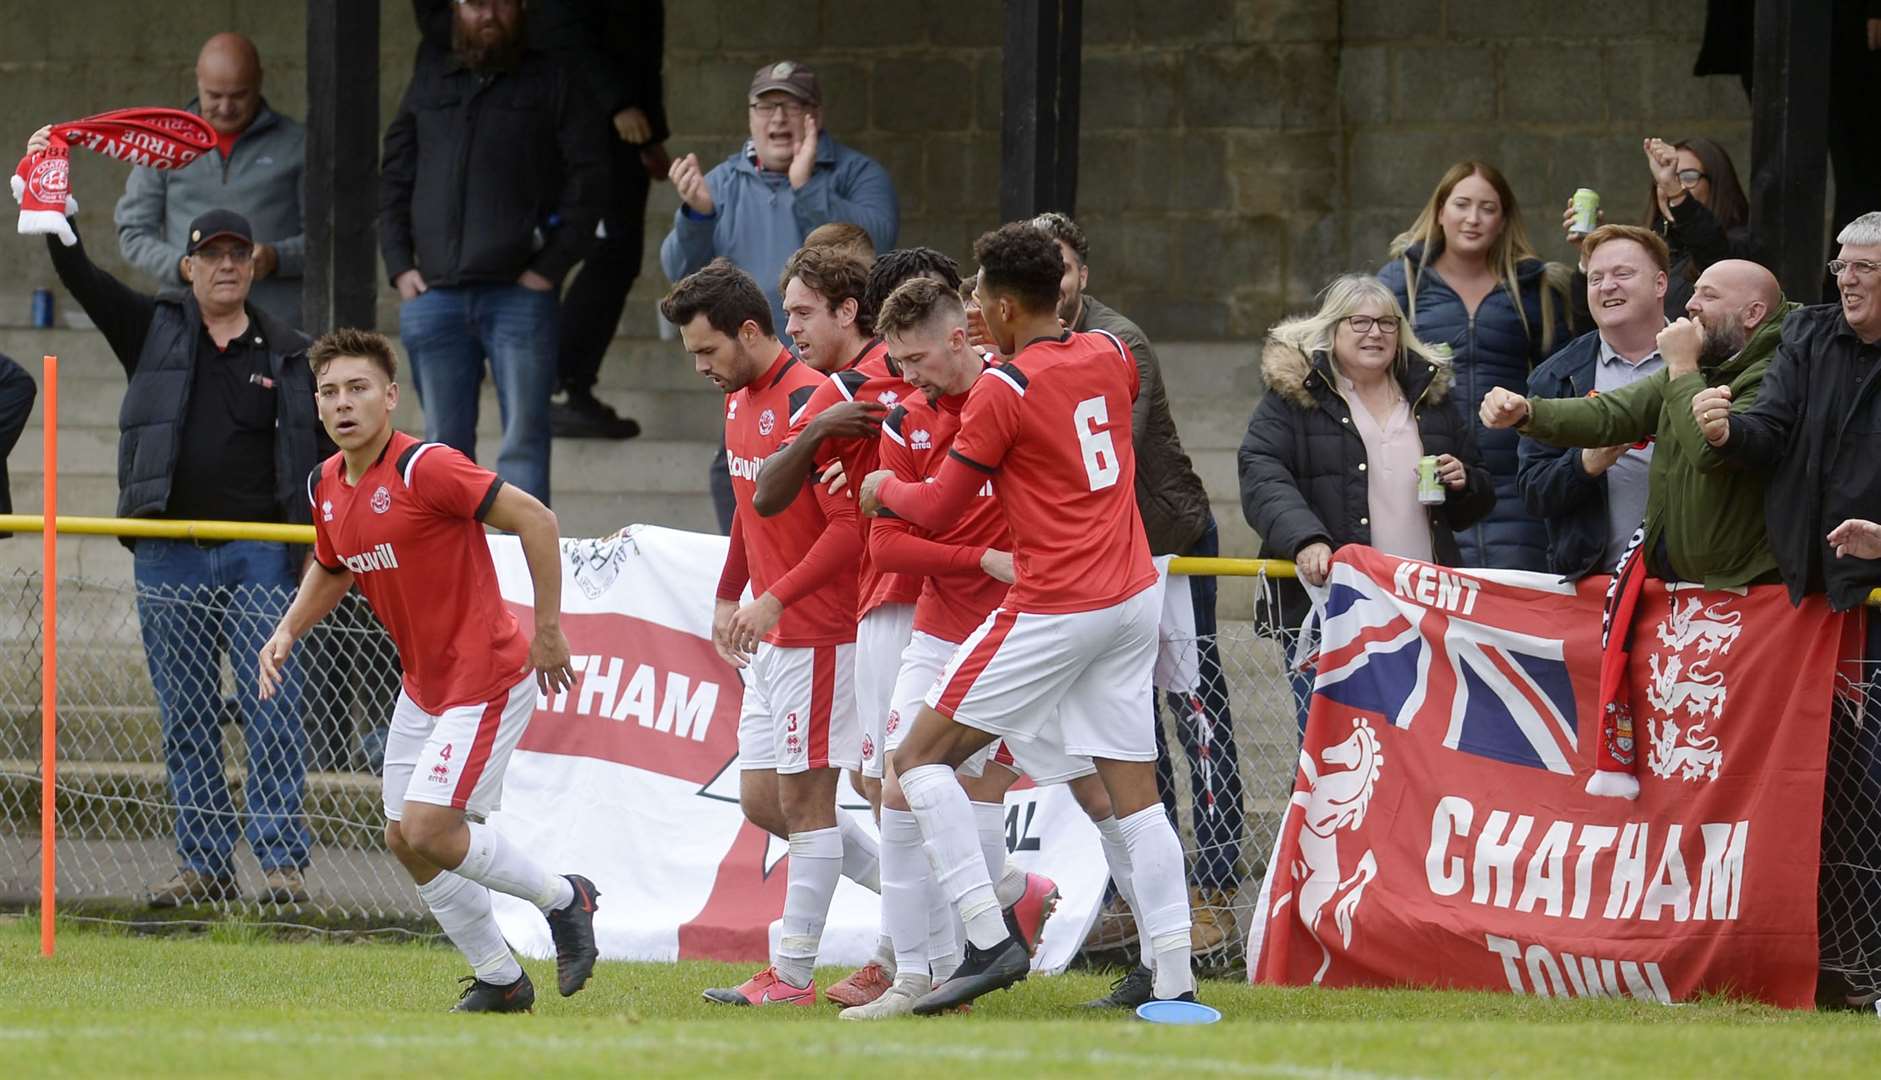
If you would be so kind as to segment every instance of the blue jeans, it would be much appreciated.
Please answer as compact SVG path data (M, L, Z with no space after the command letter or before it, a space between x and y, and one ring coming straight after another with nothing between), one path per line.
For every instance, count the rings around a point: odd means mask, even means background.
M516 284L432 288L401 305L400 332L410 358L414 385L424 409L427 440L449 444L474 460L479 399L486 355L495 383L503 427L496 472L504 479L548 504L551 443L549 405L557 377L557 299L555 291L535 291Z
M161 714L165 762L176 812L175 834L181 866L209 876L230 876L238 822L224 774L222 671L225 656L233 672L247 752L246 838L263 869L306 867L311 838L302 814L305 774L299 665L290 663L281 692L265 703L257 697L257 657L291 600L299 565L291 547L281 543L241 541L205 548L185 540L141 539L135 545L134 570L141 635Z
M1167 692L1164 697L1177 720L1176 729L1188 758L1197 851L1190 867L1191 883L1212 889L1232 887L1240 880L1236 869L1244 827L1244 798L1225 673L1221 665L1216 616L1217 580L1211 576L1192 576L1189 581L1198 644L1199 684L1193 694ZM1157 721L1157 781L1160 796L1173 821L1177 815L1172 764L1162 724ZM1184 555L1211 557L1219 553L1217 528L1212 516L1205 531Z

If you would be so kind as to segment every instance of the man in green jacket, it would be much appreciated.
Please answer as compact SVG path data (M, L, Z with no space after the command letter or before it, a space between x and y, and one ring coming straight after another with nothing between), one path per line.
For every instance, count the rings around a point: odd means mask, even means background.
M1708 467L1700 455L1705 442L1691 414L1691 397L1708 386L1729 384L1734 412L1749 408L1779 340L1782 321L1799 306L1784 301L1776 278L1763 266L1739 259L1713 263L1697 280L1686 318L1668 325L1656 340L1666 369L1616 391L1578 399L1531 399L1499 387L1485 396L1479 412L1486 427L1514 428L1541 442L1568 447L1607 447L1657 438L1650 469L1644 545L1649 570L1656 576L1722 589L1781 580L1765 533L1763 473Z

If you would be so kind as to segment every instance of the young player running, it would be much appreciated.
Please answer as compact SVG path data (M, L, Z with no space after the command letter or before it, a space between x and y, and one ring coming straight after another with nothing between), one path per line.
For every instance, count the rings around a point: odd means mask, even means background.
M294 643L336 606L355 582L398 648L405 676L386 745L383 785L387 845L418 884L418 893L475 972L452 1012L529 1012L535 992L494 922L491 889L529 900L545 913L556 948L559 992L571 996L589 980L597 955L592 926L598 892L586 877L551 875L481 819L499 806L505 767L534 710L537 694L564 691L575 683L559 621L561 563L556 518L541 502L441 444L423 443L391 428L399 393L393 347L377 333L341 328L321 338L309 349L321 421L339 450L306 480L317 532L313 558L294 601L258 658L262 698L276 692ZM535 592L535 634L526 639L500 594L483 526L516 533L522 543Z
M990 477L1015 541L1015 582L1001 606L955 651L895 756L902 790L919 823L942 888L955 900L969 939L966 958L952 978L915 1003L917 1015L944 1011L1026 977L1028 952L1008 931L976 840L973 812L953 770L996 738L1038 742L1093 759L1118 816L1132 881L1154 952L1156 997L1193 999L1189 914L1180 845L1158 799L1154 776L1155 742L1149 720L1159 612L1156 578L1134 500L1129 420L1137 369L1122 344L1105 335L1069 333L1055 315L1063 264L1056 244L1026 223L1014 223L979 238L974 251L981 268L978 298L990 332L1011 360L976 381L964 405L954 446L932 483L911 483L878 472L865 479L859 496L865 513L883 509L924 528L939 530L960 516Z
M677 283L661 303L662 316L675 325L697 371L725 390L728 463L737 504L731 544L717 592L713 634L720 654L747 674L739 727L740 801L753 824L788 837L790 855L781 939L771 965L738 987L707 989L706 999L731 1005L815 1004L813 968L832 896L844 870L846 845L835 797L842 769L860 765L860 741L852 683L856 601L854 563L860 552L860 530L853 501L819 492L772 518L759 517L750 508L755 478L825 376L796 360L774 335L770 306L754 279L725 260L717 260ZM756 598L741 606L739 599L748 581Z

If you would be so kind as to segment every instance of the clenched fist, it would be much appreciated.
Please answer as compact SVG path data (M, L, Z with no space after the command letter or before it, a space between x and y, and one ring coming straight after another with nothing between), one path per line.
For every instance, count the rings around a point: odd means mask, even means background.
M1703 389L1692 398L1692 411L1694 419L1708 443L1714 447L1722 447L1729 439L1729 418L1732 393L1727 385Z
M1656 345L1665 363L1670 376L1674 378L1697 372L1699 368L1699 360L1704 341L1704 327L1692 318L1681 318L1665 326L1656 337Z
M1491 390L1484 398L1479 411L1481 420L1485 426L1491 429L1503 429L1516 427L1527 419L1530 412L1530 406L1526 397L1505 388L1498 387Z

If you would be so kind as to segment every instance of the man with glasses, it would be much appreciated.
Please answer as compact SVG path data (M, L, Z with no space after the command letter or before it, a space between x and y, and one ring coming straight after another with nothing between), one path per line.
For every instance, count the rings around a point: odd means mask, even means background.
M1793 600L1823 592L1836 611L1858 607L1881 582L1881 528L1873 520L1881 503L1881 457L1875 450L1881 429L1881 223L1881 211L1854 218L1838 235L1839 256L1827 265L1840 291L1840 303L1808 307L1790 316L1753 405L1739 409L1729 386L1714 386L1693 396L1691 410L1708 445L1703 456L1713 466L1767 471L1765 522L1781 574ZM1846 997L1871 1004L1881 979L1872 958L1881 954L1881 839L1881 726L1872 721L1877 703L1871 689L1865 724L1854 710L1837 708L1832 725L1825 804L1822 943L1825 972L1847 971ZM1867 620L1865 676L1872 681L1881 654L1881 618Z
M1589 234L1582 245L1587 277L1586 297L1596 328L1560 349L1529 376L1528 398L1576 398L1609 393L1648 378L1665 367L1656 339L1666 324L1663 305L1669 278L1668 244L1652 230L1630 225L1604 225ZM1545 521L1549 535L1549 570L1573 578L1612 572L1645 515L1653 446L1618 445L1585 449L1557 447L1523 437L1519 447L1518 489L1528 510Z
M309 524L304 478L334 448L319 425L306 353L309 339L252 303L256 244L248 219L229 210L211 210L192 220L184 237L189 293L152 296L135 291L91 262L82 243L68 247L49 234L48 252L63 285L97 326L130 379L120 416L117 516ZM176 815L177 872L145 898L153 909L239 898L233 859L238 835L244 833L265 877L258 898L271 903L302 902L311 838L302 812L305 772L299 676L292 676L271 701L258 701L254 666L244 659L257 653L288 606L304 553L281 542L141 539L132 544L138 615L145 654L160 712L165 766ZM230 656L246 754L246 828L232 802L224 767L222 679ZM28 154L45 147L49 129L42 128L28 141Z
M722 256L758 280L773 308L774 326L788 325L778 284L782 268L811 230L830 222L849 222L866 230L877 252L895 248L900 214L892 179L879 163L821 131L822 105L819 79L809 67L788 59L758 68L747 91L749 138L739 151L705 172L696 154L687 154L673 162L669 177L682 201L661 250L661 266L675 283ZM729 487L723 480L726 452L721 448L711 470L715 505L722 529L729 534L732 505Z

